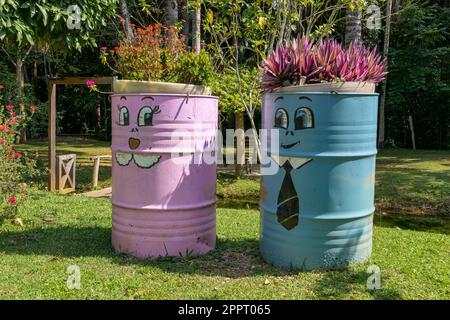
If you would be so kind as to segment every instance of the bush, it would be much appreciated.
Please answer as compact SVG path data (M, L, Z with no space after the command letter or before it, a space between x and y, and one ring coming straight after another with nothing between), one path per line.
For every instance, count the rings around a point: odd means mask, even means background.
M12 105L0 106L0 223L6 218L11 218L16 215L19 205L24 202L27 197L27 190L26 180L37 174L34 160L28 159L25 154L17 151L14 147L14 141L16 136L23 127L26 122L26 118L17 113L24 113L25 105L17 108ZM30 106L30 114L32 115L35 110L35 106Z
M213 72L212 64L206 52L203 52L199 55L189 52L187 47L184 42L184 35L180 34L179 29L175 26L165 27L158 24L147 26L145 29L132 27L132 37L123 35L120 45L111 50L106 47L100 47L100 58L102 63L108 66L116 73L120 74L124 79L133 80L176 82L192 84L208 84Z
M181 53L175 65L174 72L176 76L176 81L180 83L186 83L198 85L207 85L211 82L214 72L212 64L209 56L205 51L201 51L198 55L193 52L185 52Z

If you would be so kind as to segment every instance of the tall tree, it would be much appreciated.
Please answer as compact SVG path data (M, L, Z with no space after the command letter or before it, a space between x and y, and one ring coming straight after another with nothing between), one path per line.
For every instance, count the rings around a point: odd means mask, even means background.
M193 44L193 48L196 53L199 54L201 50L201 0L196 0L195 5L195 11L193 27L193 40L192 38Z
M178 21L178 5L176 0L164 0L164 17L163 22L164 20L164 25L169 26L175 25Z
M385 111L387 83L387 78L383 81L382 89L382 93L380 97L379 123L378 134L378 147L382 148L384 146L385 136ZM390 41L391 20L392 6L392 0L388 0L386 7L386 21L384 39L384 46L383 53L386 58L388 57L388 53Z
M188 43L189 45L190 33L190 24L191 16L189 10L188 0L180 0L179 11L179 15L182 22L182 32L185 37L187 45Z
M133 37L133 33L131 27L131 21L130 14L128 8L128 6L126 0L121 0L120 3L120 7L121 13L125 23L124 25L128 39Z
M25 81L24 67L27 58L33 49L54 49L62 51L67 51L73 49L80 51L83 46L92 46L96 44L93 32L100 25L106 25L106 21L115 12L117 0L91 0L77 1L75 5L73 0L35 0L31 1L7 0L0 0L0 48L16 68L16 78L19 100L23 94Z
M351 3L346 10L346 20L345 43L346 48L353 42L362 40L361 39L362 36L361 9Z

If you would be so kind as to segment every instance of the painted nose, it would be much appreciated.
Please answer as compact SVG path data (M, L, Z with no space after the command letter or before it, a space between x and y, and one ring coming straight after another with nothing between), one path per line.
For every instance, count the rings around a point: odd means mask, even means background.
M139 132L138 128L132 128L130 132Z
M287 130L286 133L287 136L290 132L291 136L295 135L293 134L295 133L291 130Z
M130 148L131 149L133 150L138 148L140 144L140 140L135 138L131 138L130 136L128 143Z

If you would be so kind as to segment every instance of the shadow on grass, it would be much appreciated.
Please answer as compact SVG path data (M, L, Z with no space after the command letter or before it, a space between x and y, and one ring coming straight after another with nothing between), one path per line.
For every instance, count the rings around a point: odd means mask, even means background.
M377 214L374 215L374 225L384 227L395 228L418 231L434 233L439 233L449 235L450 233L450 219L437 217L411 215L396 213L383 214L385 215Z
M58 260L62 258L93 257L107 257L114 263L121 265L138 265L155 267L168 272L182 274L199 274L207 276L219 276L231 278L240 278L256 276L282 276L299 274L298 270L277 269L266 263L259 254L259 242L255 239L232 240L218 238L216 249L203 256L193 257L163 257L156 260L142 260L123 254L116 253L111 246L111 229L104 227L82 227L78 228L65 226L66 227L52 227L28 230L21 232L6 232L0 233L0 252L6 254L31 255L43 255L50 256L49 261ZM352 271L342 271L345 275Z
M320 278L316 283L314 290L315 293L323 299L352 299L352 292L356 292L360 291L360 286L363 285L366 287L365 291L375 299L388 299L390 300L401 299L401 296L399 292L393 289L380 287L380 289L367 289L367 281L369 276L369 274L363 271L354 271L351 270L347 271L333 271L327 272L326 276Z

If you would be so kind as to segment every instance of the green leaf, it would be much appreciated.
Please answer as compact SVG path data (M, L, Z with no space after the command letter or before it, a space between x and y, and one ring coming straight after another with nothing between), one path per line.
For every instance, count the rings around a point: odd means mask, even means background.
M39 9L41 12L42 13L44 26L48 25L47 24L48 16L47 12L45 8L39 4L36 4L36 5Z

